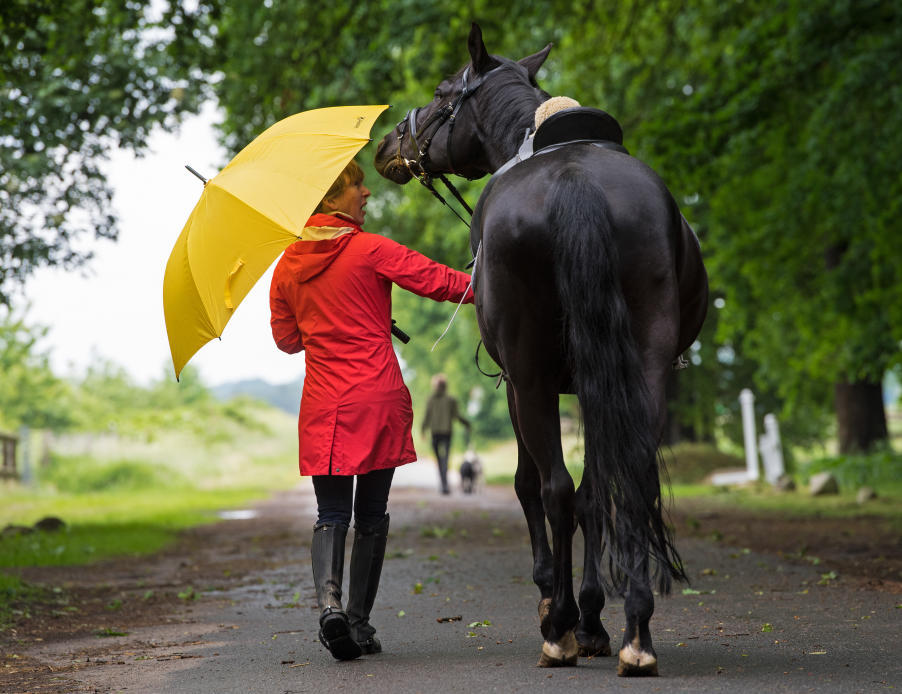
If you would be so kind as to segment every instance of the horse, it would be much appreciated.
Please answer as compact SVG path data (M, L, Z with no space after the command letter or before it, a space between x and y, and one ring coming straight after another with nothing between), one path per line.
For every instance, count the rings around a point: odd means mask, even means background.
M622 131L615 119L601 110L577 108L575 121L562 110L532 134L534 112L548 98L535 79L552 46L517 61L487 53L480 27L474 23L468 38L469 64L438 85L432 102L413 110L381 140L374 160L378 173L401 185L415 177L432 189L434 180L450 173L472 179L491 174L473 213L470 228L476 315L484 347L502 370L518 453L515 489L527 521L533 554L533 579L540 592L539 611L543 641L539 667L576 666L579 656L611 655L610 638L599 620L607 590L624 596L625 627L617 671L620 676L658 675L658 664L648 624L654 611L653 585L667 595L674 580L687 580L662 506L658 445L666 418L665 381L701 329L707 308L708 284L698 241L661 178L622 147ZM585 449L584 471L578 489L565 466L561 444L559 395L575 392L580 406ZM584 569L577 602L572 585L572 541L578 524L584 536ZM557 116L550 141L544 134Z

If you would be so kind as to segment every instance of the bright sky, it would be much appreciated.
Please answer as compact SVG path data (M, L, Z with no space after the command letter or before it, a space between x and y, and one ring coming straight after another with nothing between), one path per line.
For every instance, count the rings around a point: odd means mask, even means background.
M26 285L25 300L31 304L25 320L51 328L41 347L50 352L53 369L60 376L79 374L99 355L123 366L141 385L160 378L164 373L174 378L162 307L162 286L166 262L177 238L202 191L202 183L183 167L188 164L210 179L225 162L225 155L218 145L212 125L218 116L212 107L185 123L176 135L155 131L145 157L137 159L125 152L115 152L106 168L115 193L114 205L120 220L120 240L89 243L96 256L85 271L40 270ZM207 385L258 377L276 384L297 380L303 370L303 356L282 354L274 345L269 326L268 292L272 267L241 304L221 337L203 347L190 361Z

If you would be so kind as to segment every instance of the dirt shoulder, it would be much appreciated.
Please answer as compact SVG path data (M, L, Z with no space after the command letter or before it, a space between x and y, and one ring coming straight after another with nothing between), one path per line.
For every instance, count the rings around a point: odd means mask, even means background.
M854 579L861 587L902 594L902 535L886 521L875 517L863 516L840 518L787 513L772 513L729 507L706 498L679 499L671 515L678 537L696 537L726 545L778 556L791 562L822 566L824 574L832 571L848 579Z
M190 619L195 605L214 603L227 593L263 582L261 575L298 561L299 548L309 545L310 518L298 513L296 492L278 494L263 505L259 516L236 523L225 521L185 531L177 545L152 557L126 558L85 567L53 567L28 569L18 572L23 579L46 588L46 602L30 605L11 627L0 633L0 681L3 692L70 692L83 690L77 679L79 670L120 661L122 648L104 645L116 641L116 636L151 626L161 626L161 638L142 644L141 658L163 660L188 658L192 640L187 630L164 630L167 625L183 624ZM672 514L678 538L699 538L720 546L729 546L777 556L791 563L815 565L825 574L833 572L852 588L902 594L902 538L886 524L867 518L809 518L712 507L703 500L682 500ZM430 499L429 504L443 504L457 535L469 527L471 537L523 535L522 518L507 489L483 491L489 506L494 494L505 497L505 514L491 517L492 528L484 528L486 514L455 511L454 499ZM31 649L62 641L76 644L65 664L48 664L27 655ZM404 511L422 508L423 493L394 491L392 504L402 519ZM429 541L428 534L395 525L392 532L399 534L410 548ZM308 596L284 596L286 604Z

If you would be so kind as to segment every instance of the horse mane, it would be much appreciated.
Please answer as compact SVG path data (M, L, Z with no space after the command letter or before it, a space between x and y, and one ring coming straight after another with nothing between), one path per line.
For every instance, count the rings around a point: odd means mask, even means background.
M512 69L502 71L499 76L492 81L492 86L488 91L491 95L491 110L494 117L484 119L480 122L489 141L504 143L515 151L523 138L525 131L534 127L534 114L537 107L551 96L531 80L525 81L515 68L516 62L498 57L498 63Z

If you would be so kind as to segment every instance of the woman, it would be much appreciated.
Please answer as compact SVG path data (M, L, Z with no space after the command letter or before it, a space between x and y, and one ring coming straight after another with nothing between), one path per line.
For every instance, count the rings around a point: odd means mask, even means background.
M297 241L285 251L273 274L270 295L272 333L278 348L289 353L306 352L306 372L299 417L299 462L301 474L312 476L318 509L311 550L314 578L320 611L320 640L337 660L346 660L382 650L369 619L379 583L389 527L387 504L394 468L416 460L411 434L413 416L410 395L403 381L391 341L391 284L438 301L473 302L469 275L441 265L385 237L362 231L369 191L363 184L363 171L353 160L330 188ZM353 511L355 525L346 613L341 604L345 540Z

